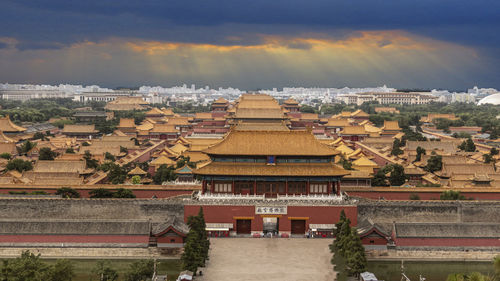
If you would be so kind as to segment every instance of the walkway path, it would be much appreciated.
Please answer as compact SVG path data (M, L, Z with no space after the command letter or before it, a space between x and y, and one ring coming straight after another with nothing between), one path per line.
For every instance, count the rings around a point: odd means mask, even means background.
M227 281L231 280L246 281L308 281L312 280L319 281L333 281L335 276L330 263L331 255L327 245L331 243L331 239L288 239L280 238L276 239L264 238L223 238L215 239L211 238L211 244L210 259L201 277L195 280L214 281Z

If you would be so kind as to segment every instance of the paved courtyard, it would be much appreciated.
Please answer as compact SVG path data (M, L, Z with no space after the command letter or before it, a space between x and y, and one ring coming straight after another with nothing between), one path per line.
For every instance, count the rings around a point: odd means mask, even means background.
M288 239L280 238L276 239L264 238L216 238L211 240L211 247L210 258L201 278L196 280L213 281L263 281L267 280L300 281L333 281L335 276L330 263L331 255L327 245L331 243L331 239Z

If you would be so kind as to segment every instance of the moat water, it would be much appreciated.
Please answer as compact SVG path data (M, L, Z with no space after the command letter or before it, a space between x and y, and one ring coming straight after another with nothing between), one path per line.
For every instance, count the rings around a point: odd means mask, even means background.
M492 262L475 262L453 261L434 261L430 262L418 261L405 261L404 264L405 274L413 281L419 281L419 275L425 278L426 281L446 281L448 274L459 273L464 273L477 271L483 274L492 274L493 270L493 266ZM369 261L368 266L368 271L374 273L379 280L390 281L401 281L401 261Z

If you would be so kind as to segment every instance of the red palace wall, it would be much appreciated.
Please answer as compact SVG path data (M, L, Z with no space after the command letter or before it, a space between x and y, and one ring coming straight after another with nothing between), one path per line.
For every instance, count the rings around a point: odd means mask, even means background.
M357 224L357 210L356 206L287 206L287 215L255 215L255 206L248 206L206 205L203 208L206 223L233 223L233 230L236 230L236 219L252 219L251 230L258 232L263 230L263 217L270 216L279 217L279 231L291 231L291 219L304 219L306 222L306 230L309 229L309 224L333 224L339 221L341 209L344 209L346 215L351 221L353 226ZM197 215L201 205L184 205L184 218L186 222L189 215Z
M489 239L487 238L396 238L396 244L398 247L405 246L424 246L431 247L429 246L456 247L500 247L500 240L496 238Z
M158 237L157 239L157 243L183 243L183 237L179 236L175 235L177 236L168 236ZM175 241L170 241L173 239Z
M181 195L188 195L192 193L197 188L189 189L132 189L133 193L138 198L152 198L154 195L158 198L166 198ZM16 191L14 192L26 191L28 194L34 191L44 191L50 194L55 194L55 193L59 187L55 188L46 187L36 188L25 188L27 189L19 188L10 188L0 187L0 194L9 194L9 191ZM90 198L89 192L93 189L81 189L77 187L72 187L79 192L82 198ZM109 188L112 192L117 189ZM127 188L131 188L128 185Z
M363 245L387 245L387 240L383 238L374 238L376 237L371 238L367 237L363 237L361 240ZM373 241L373 243L370 242Z
M149 244L149 235L0 235L0 243L106 243L121 244L134 243Z
M409 200L410 195L414 194L418 194L421 200L439 200L439 198L444 189L437 191L427 191L423 192L418 190L398 191L353 191L345 190L348 195L366 198L375 199L379 199L383 197L386 200ZM461 192L467 199L472 198L475 200L500 200L500 192Z

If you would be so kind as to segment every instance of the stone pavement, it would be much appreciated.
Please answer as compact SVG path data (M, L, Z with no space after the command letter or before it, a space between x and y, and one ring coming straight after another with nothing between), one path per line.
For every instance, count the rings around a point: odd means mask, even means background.
M211 238L210 259L203 270L203 276L197 277L196 280L213 281L264 281L268 280L277 281L333 281L335 277L333 267L330 263L331 255L328 248L331 239L275 238Z

